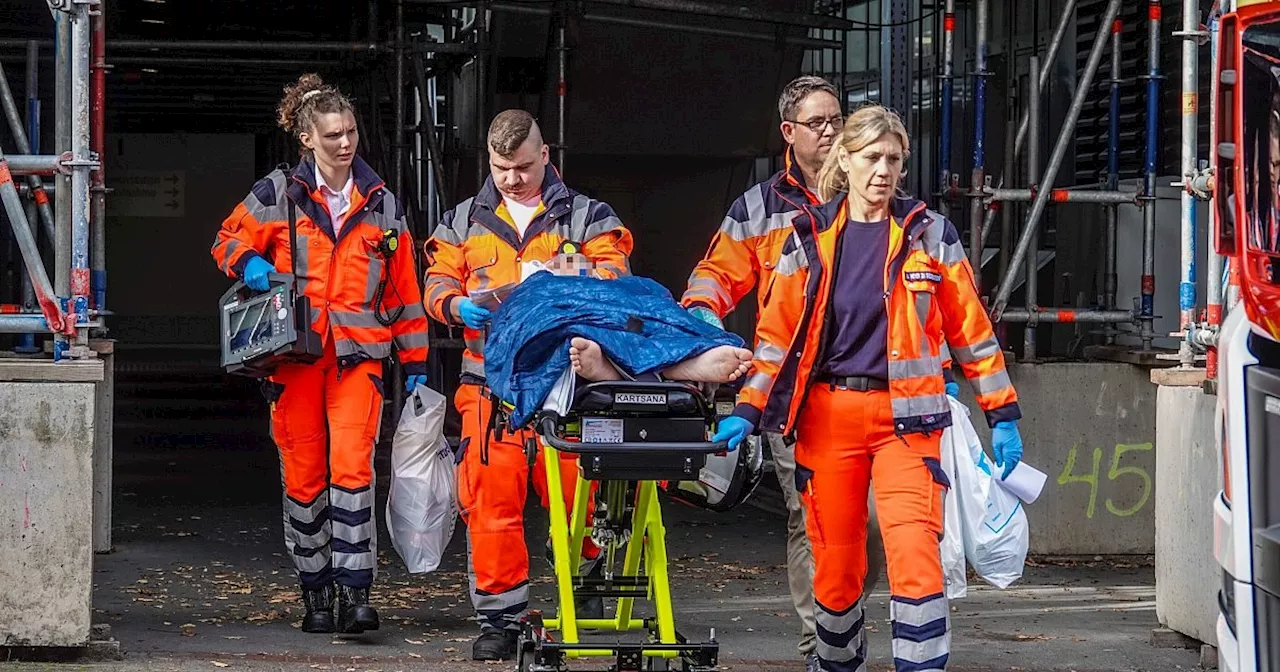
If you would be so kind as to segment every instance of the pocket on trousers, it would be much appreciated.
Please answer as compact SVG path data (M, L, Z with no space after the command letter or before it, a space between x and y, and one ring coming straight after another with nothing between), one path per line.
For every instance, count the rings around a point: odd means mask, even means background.
M930 474L931 480L929 498L929 511L928 524L930 528L941 541L944 533L944 506L946 493L951 487L950 481L937 458L925 457L923 461Z
M469 466L469 462L466 458L469 447L470 439L465 437L461 440L457 456L458 465L455 474L458 512L465 522L468 520L470 511L475 504L473 492L471 470Z
M378 375L370 373L369 378L373 385L373 392L370 396L371 406L367 415L366 436L370 437L374 446L379 442L383 403L385 396L383 379Z
M825 547L825 536L823 532L822 521L818 500L814 491L814 471L797 462L795 466L795 483L797 491L805 510L806 533L809 535L811 544L815 546Z

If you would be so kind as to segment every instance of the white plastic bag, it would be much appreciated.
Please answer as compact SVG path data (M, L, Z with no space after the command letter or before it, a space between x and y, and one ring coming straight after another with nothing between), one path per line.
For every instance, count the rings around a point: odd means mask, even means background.
M1022 502L1000 485L998 479L992 477L993 468L970 421L968 408L953 398L948 397L952 410L953 424L949 433L944 433L942 450L944 455L950 451L955 473L950 474L960 520L965 555L977 574L994 587L1004 589L1022 576L1029 544L1029 528Z
M452 536L457 516L456 491L456 470L453 452L442 432L446 409L444 396L425 386L418 386L405 403L393 441L390 489L386 509L386 521L393 546L405 563L410 573L423 573L433 571L438 567Z
M942 434L941 467L952 485L947 489L944 501L944 533L940 546L940 550L947 598L952 600L965 597L967 593L966 563L964 544L964 532L958 505L958 497L955 486L956 478L955 471L956 455L954 450L949 449L950 436L955 432L954 427L948 427Z

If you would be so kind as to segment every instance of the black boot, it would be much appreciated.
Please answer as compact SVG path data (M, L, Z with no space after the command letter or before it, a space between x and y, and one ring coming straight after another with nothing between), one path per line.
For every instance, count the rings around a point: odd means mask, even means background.
M338 590L338 607L337 630L342 633L355 634L379 628L379 621L377 612L369 603L369 596L370 592L368 588L356 588L339 585Z
M575 599L575 612L578 619L604 619L604 600L600 597L585 597ZM585 578L598 579L603 579L603 558L597 560L591 570L587 573Z
M500 661L511 660L515 655L518 642L518 632L513 630L490 630L482 633L473 644L473 660L482 661Z
M335 593L333 585L326 585L318 589L303 589L302 597L306 612L302 622L301 628L303 632L312 633L331 633L335 630L333 610Z

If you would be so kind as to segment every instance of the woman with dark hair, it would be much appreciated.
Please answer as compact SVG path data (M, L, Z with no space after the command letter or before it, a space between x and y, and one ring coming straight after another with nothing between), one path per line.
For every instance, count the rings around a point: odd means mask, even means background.
M284 364L263 384L264 393L271 405L271 431L283 465L285 543L301 584L305 612L302 631L357 633L378 628L378 615L368 601L376 570L376 539L372 458L384 397L382 361L390 356L393 341L410 390L425 383L429 328L422 305L412 241L401 203L357 152L359 136L351 101L316 75L307 73L287 88L278 110L278 124L301 143L303 157L294 168L280 168L258 181L222 224L211 253L222 271L258 292L269 289L269 274L296 272L296 290L311 299L311 327L323 339L323 357L311 364ZM296 243L291 243L291 228L296 228Z

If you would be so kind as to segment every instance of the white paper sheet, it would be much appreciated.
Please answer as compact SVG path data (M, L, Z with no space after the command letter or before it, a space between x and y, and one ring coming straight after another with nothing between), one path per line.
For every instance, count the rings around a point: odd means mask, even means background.
M1047 474L1029 465L1024 461L1020 461L1014 468L1007 478L997 481L1001 486L1027 504L1033 503L1039 496L1047 480Z

